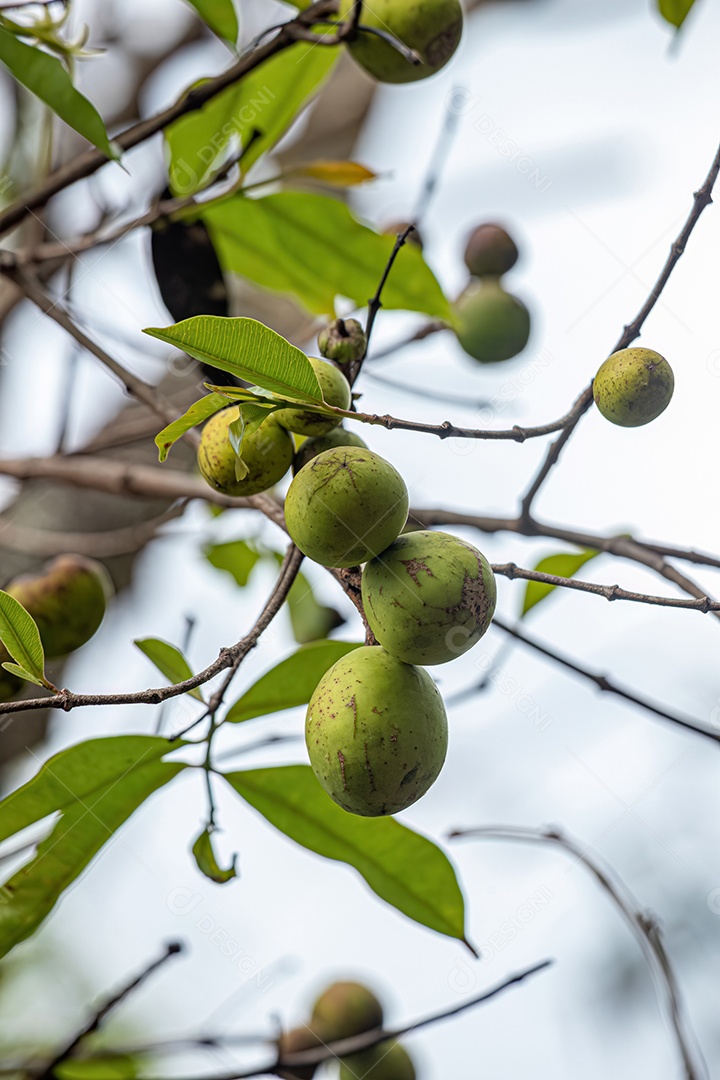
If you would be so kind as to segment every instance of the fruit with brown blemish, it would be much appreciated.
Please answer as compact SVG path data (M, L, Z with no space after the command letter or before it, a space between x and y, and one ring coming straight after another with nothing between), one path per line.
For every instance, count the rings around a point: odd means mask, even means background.
M408 492L403 479L390 463L367 449L353 446L342 446L317 454L293 479L285 499L285 518L289 534L301 551L316 562L329 567L347 567L360 564L382 551L398 536L406 521L408 510Z
M517 262L519 255L518 248L509 233L500 225L493 223L484 223L474 229L468 239L464 255L464 260L472 276L479 277L500 277L511 269Z
M341 424L342 417L324 416L304 407L280 409L273 414L278 423L289 431L306 436L315 436L324 434ZM339 369L329 362L311 357L310 362L315 372L325 404L348 411L351 403L351 390L348 381Z
M627 427L642 426L657 418L669 405L674 389L674 377L672 369L664 357L651 349L637 347L624 349L613 354L601 365L593 382L593 396L596 405L603 416L616 425Z
M306 716L306 742L312 767L325 792L346 811L363 816L378 816L399 813L420 799L437 779L446 756L448 734L445 707L435 683L424 669L402 663L380 646L363 646L344 656L324 676L311 697Z
M340 1080L391 1080L416 1080L416 1072L411 1057L401 1044L394 1042L385 1042L366 1051L352 1055L341 1062L339 1076Z
M199 470L208 484L216 490L231 496L248 496L267 490L275 485L289 469L294 455L294 444L290 433L270 415L256 431L243 438L240 456L242 467L238 472L236 452L230 441L229 425L239 418L240 408L234 405L215 414L204 426L197 456ZM245 473L240 478L239 471Z
M362 438L353 432L339 426L325 435L308 438L302 444L296 453L293 465L293 470L295 474L313 458L324 451L344 446L352 446L367 449L367 445Z
M323 1045L323 1039L309 1026L303 1025L282 1033L278 1047L280 1058L310 1050L317 1049ZM311 1080L317 1069L318 1065L294 1066L292 1070L284 1069L282 1075L289 1080Z
M496 584L492 568L479 550L457 537L443 532L415 531L401 536L385 550L366 564L362 577L362 595L366 618L378 642L394 656L408 664L436 665L450 661L466 652L479 641L489 627L496 605Z
M51 659L67 655L79 648L92 638L102 622L108 601L113 592L111 580L104 566L96 561L81 555L68 554L57 557L45 565L41 571L20 576L13 580L6 589L29 613L37 624L46 657Z
M362 25L390 34L419 55L422 61L419 65L413 64L390 44L374 34L361 31L349 47L352 56L368 73L381 82L398 83L412 82L426 78L434 74L447 64L457 48L461 38L463 21L462 10L459 0L373 0L372 4L364 4L361 16ZM343 0L340 9L341 19L350 18L355 0Z
M481 281L472 281L454 304L457 320L455 327L459 343L466 353L481 363L494 363L509 359L520 353L528 343L530 332L530 316L528 310L520 300L505 290L496 278L488 278Z
M312 1011L310 1025L312 1029L320 1034L324 1042L331 1042L351 1037L383 1026L383 1010L381 1004L373 992L363 984L353 981L337 981L330 986L316 999Z
M367 345L367 339L364 329L358 320L352 319L337 319L325 326L318 335L318 345L321 355L326 358L342 364L360 360L364 357Z

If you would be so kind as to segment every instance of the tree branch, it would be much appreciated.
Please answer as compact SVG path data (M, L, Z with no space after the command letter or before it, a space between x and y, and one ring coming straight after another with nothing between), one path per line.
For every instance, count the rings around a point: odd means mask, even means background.
M553 844L565 850L588 869L611 899L638 941L657 986L672 1025L686 1080L704 1080L708 1073L699 1051L694 1052L677 991L675 978L671 971L666 953L660 942L659 931L653 918L641 911L637 902L625 885L595 858L575 840L554 829L543 830L510 826L491 826L457 830L450 833L449 838L491 839L527 843Z

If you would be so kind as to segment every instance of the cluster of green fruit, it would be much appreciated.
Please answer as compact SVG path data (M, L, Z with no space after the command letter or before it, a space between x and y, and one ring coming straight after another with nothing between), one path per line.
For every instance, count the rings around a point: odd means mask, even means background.
M456 333L460 344L466 353L481 363L495 363L510 359L522 352L528 343L531 325L528 309L520 300L505 289L500 279L516 264L519 254L515 241L501 225L486 223L477 227L469 237L464 255L465 263L471 275L471 281L455 303L457 319Z
M282 1035L280 1043L280 1056L287 1056L383 1028L383 1007L371 990L356 982L344 981L332 984L316 1000L308 1023L293 1029ZM339 1060L339 1080L358 1080L366 1077L375 1080L416 1080L416 1073L410 1054L397 1042L388 1040L374 1047ZM311 1080L315 1073L317 1066L304 1066L282 1074L290 1080Z
M113 589L108 573L100 563L80 555L67 554L55 558L38 572L17 577L5 587L5 591L22 604L36 622L46 658L51 659L62 657L78 649L92 637L100 626ZM17 695L25 683L12 673L0 668L0 701L6 701ZM11 657L0 643L0 664L11 661Z

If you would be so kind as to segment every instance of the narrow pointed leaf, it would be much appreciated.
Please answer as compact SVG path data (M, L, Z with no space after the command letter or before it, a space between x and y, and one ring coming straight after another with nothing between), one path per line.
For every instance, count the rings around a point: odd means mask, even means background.
M172 684L176 684L190 678L195 674L181 651L173 645L161 639L153 638L135 639L134 643ZM203 701L202 693L199 687L187 692L199 701Z
M211 393L192 404L183 415L160 431L154 439L159 451L159 458L161 462L165 461L171 448L185 433L206 420L217 412L228 406L228 399L219 393Z
M40 686L45 686L46 684L44 679L35 677L34 675L19 665L8 662L4 662L2 665L3 668L11 673L16 675L25 680Z
M440 933L465 941L463 897L452 865L443 851L429 840L391 818L364 818L345 812L331 800L321 788L309 766L296 765L227 774L225 778L237 792L275 827L297 843L325 857L347 863L356 869L375 893L409 918Z
M232 0L186 0L195 9L199 16L214 33L234 45L237 41L239 30L237 14Z
M572 578L583 565L601 553L597 550L591 549L586 549L576 553L562 553L544 558L534 567L535 571L556 576ZM522 617L555 590L556 586L542 582L530 581L526 585L520 617Z
M43 685L44 679L44 653L38 628L33 618L17 600L6 592L0 590L0 640L8 652L24 671L23 678L29 677L33 681Z
M363 165L353 161L325 161L319 160L303 166L298 166L289 171L288 176L313 179L325 184L344 188L358 185L377 179L377 174Z
M695 0L657 0L658 8L659 12L667 22L678 29L682 26L694 5Z
M308 703L319 681L329 668L348 653L359 647L361 643L333 641L318 641L300 648L265 674L244 693L229 710L225 720L239 722Z
M218 884L226 883L237 876L236 869L237 855L233 856L231 866L226 869L221 869L218 863L213 849L211 836L207 828L198 837L193 845L192 852L199 870L208 878Z
M180 348L195 358L282 396L287 395L294 400L310 403L322 401L322 394L314 371L306 355L274 331L256 320L247 318L224 318L212 316L198 316L165 328L147 328L145 333Z
M111 145L102 119L91 102L75 88L67 70L59 59L44 52L40 49L22 42L13 34L0 27L0 61L18 81L47 105L67 124L95 146L110 159L117 159L118 155Z

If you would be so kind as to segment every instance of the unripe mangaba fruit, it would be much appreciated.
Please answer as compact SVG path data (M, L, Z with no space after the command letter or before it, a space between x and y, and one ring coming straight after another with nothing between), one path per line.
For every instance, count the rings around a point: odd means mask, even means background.
M397 1042L385 1042L368 1050L350 1056L340 1063L339 1080L416 1080L416 1073L412 1060L406 1050Z
M325 673L312 696L306 715L306 742L313 771L327 794L346 811L363 816L378 816L399 813L421 798L436 780L446 757L448 736L446 712L438 689L426 670L400 662L379 646L363 646L346 655Z
M20 576L7 585L6 591L24 606L37 624L46 658L51 659L67 655L84 645L95 634L103 619L108 601L113 592L112 582L104 566L93 560L80 555L68 554L56 557L39 572Z
M322 1045L324 1040L308 1026L301 1026L282 1033L279 1042L279 1054L281 1058L297 1053L317 1048ZM317 1069L317 1065L293 1067L292 1071L284 1069L282 1075L293 1080L311 1080Z
M381 1004L373 992L362 984L352 981L339 981L327 988L316 1000L312 1010L310 1025L322 1038L325 1043L332 1042L351 1037L383 1026L383 1010Z
M285 499L285 518L289 534L300 550L312 560L329 567L347 567L357 565L382 551L398 536L406 521L408 510L408 492L402 477L391 464L369 450L352 446L342 446L317 454L293 479Z
M306 436L315 436L324 434L336 427L342 422L342 417L331 417L323 416L306 408L287 408L279 410L273 414L276 420L289 431ZM351 403L351 388L345 376L332 364L318 358L310 358L310 362L314 369L325 403L331 406L347 410Z
M294 445L291 434L270 415L255 432L243 438L240 457L247 469L247 474L238 480L236 468L237 456L229 438L229 425L239 417L239 407L235 406L219 411L203 427L197 460L200 472L211 487L230 496L249 496L269 489L281 480L290 467L294 454Z
M517 262L519 255L518 249L513 239L502 226L492 223L485 223L474 229L468 239L464 255L464 260L471 275L478 277L500 277L511 269Z
M356 434L342 427L338 427L325 435L309 438L304 441L296 453L293 466L295 474L314 457L327 450L342 446L352 446L367 449L366 443Z
M326 358L342 364L358 361L364 357L367 345L367 339L364 329L358 320L352 319L337 319L323 328L318 335L318 345L321 355Z
M412 82L429 77L446 65L456 50L461 38L463 21L462 9L458 0L374 0L362 7L361 24L389 33L419 54L423 62L419 65L413 64L392 46L374 34L360 32L358 36L349 46L352 57L378 81L393 83ZM343 0L340 9L341 19L350 18L355 0Z
M471 282L458 299L455 306L459 321L456 329L458 340L465 352L481 363L494 363L509 359L520 353L527 344L530 332L530 314L521 301L504 290L496 279L488 278L481 282Z
M646 424L657 418L667 407L672 397L674 388L674 374L669 364L658 352L645 348L627 348L611 355L601 366L593 382L593 394L596 405L603 416L617 426L634 427Z
M496 605L496 584L492 569L479 550L457 537L443 532L417 531L402 535L384 551L365 565L362 578L362 595L366 618L378 642L395 657L409 664L433 665L448 662L468 651L483 635L489 627Z

